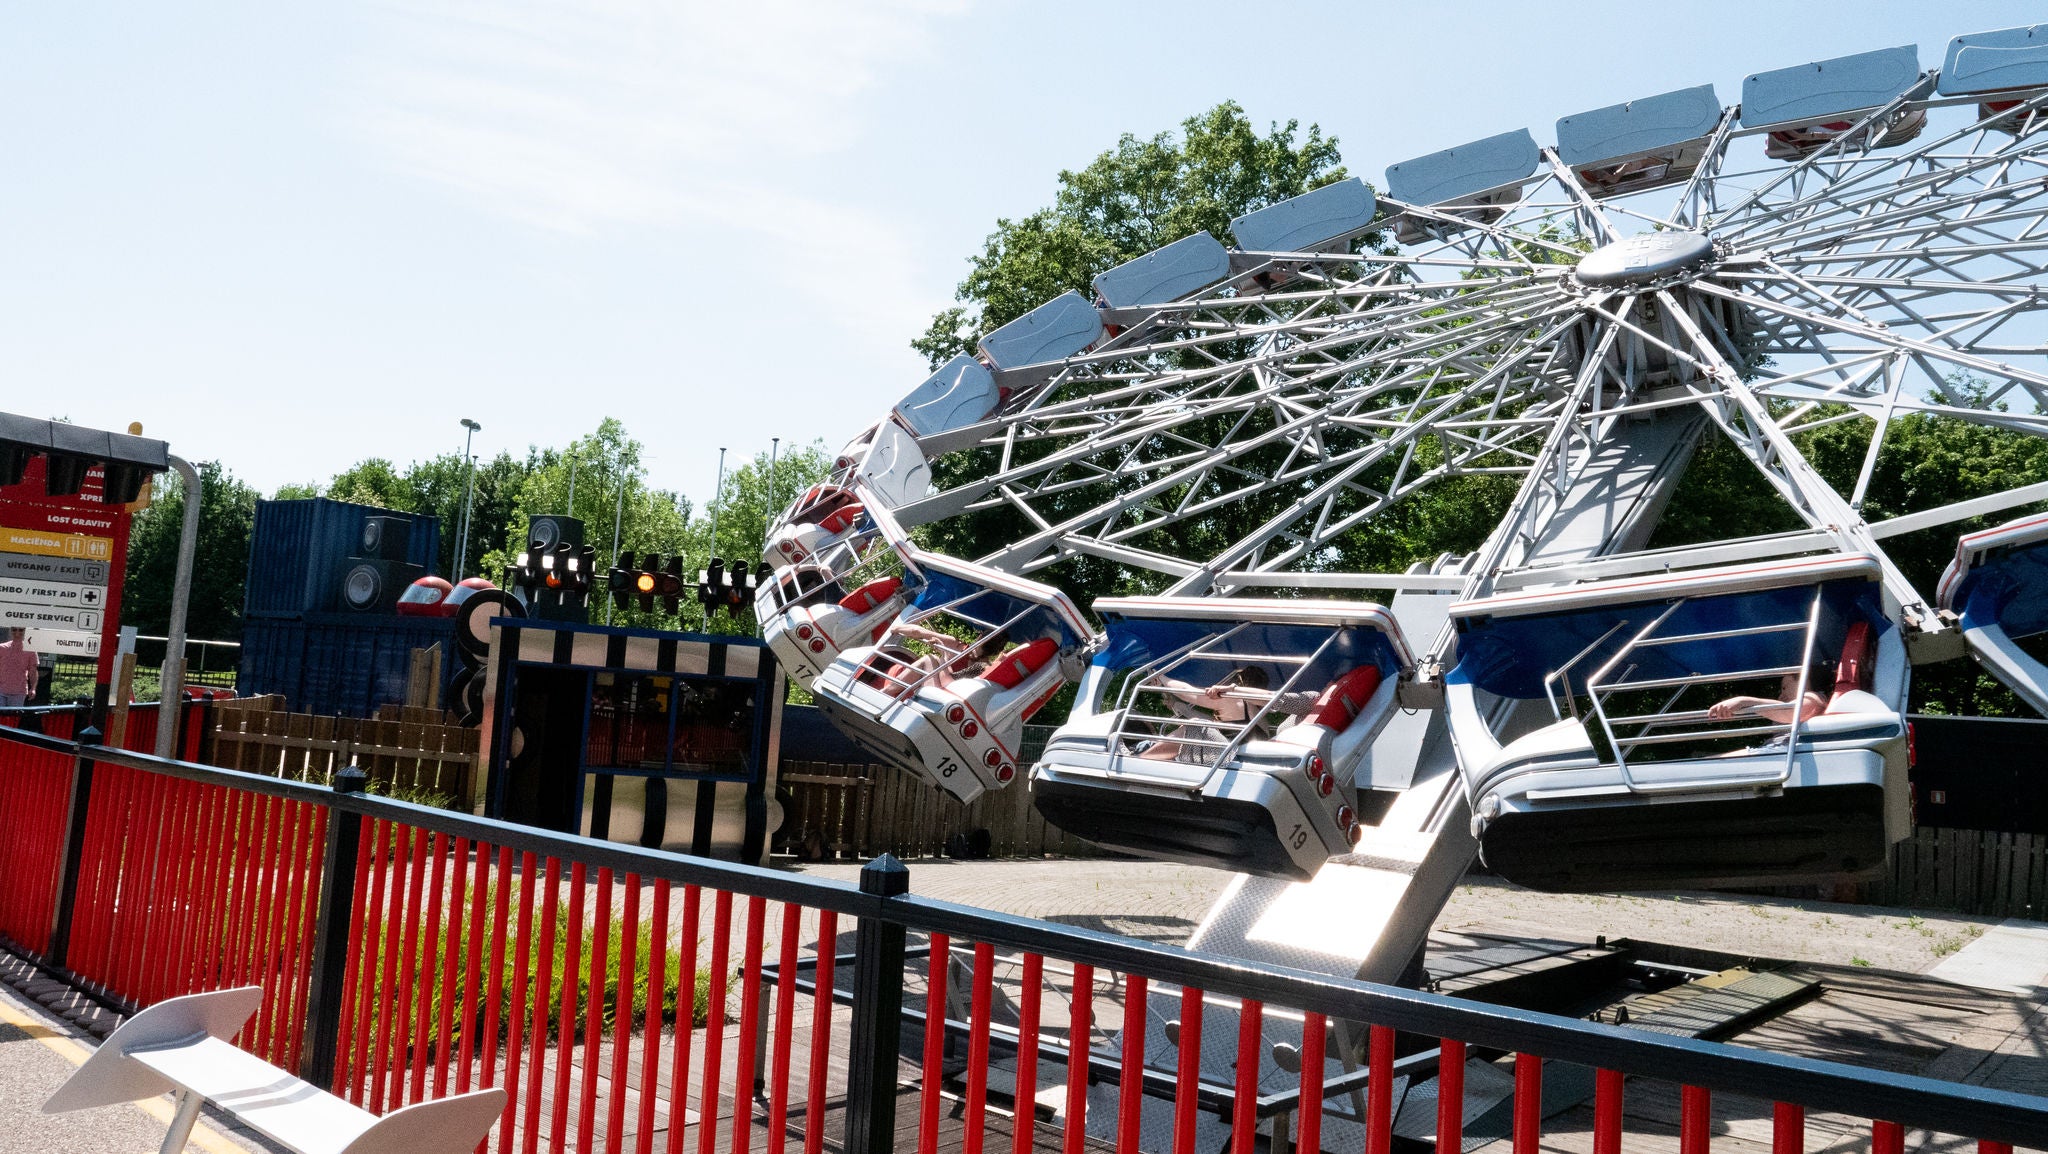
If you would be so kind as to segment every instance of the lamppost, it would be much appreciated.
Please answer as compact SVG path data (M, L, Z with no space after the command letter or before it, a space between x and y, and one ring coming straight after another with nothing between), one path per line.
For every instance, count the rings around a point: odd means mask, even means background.
M466 464L465 493L455 564L457 582L466 577L467 555L467 542L469 534L473 496L474 460L471 450L474 433L481 429L481 425L472 419L462 418L461 423L466 430L464 456Z

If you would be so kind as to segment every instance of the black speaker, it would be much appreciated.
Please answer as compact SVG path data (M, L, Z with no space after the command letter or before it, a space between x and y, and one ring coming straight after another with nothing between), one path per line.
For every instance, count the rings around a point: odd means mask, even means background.
M424 567L403 562L375 559L353 558L343 562L339 584L340 608L349 611L371 613L395 613L397 600L415 580L424 575Z
M551 550L558 544L566 544L579 549L584 543L584 523L578 518L554 515L530 516L527 537L529 550Z
M402 562L407 559L412 528L411 519L403 517L373 515L365 518L354 557L365 559Z

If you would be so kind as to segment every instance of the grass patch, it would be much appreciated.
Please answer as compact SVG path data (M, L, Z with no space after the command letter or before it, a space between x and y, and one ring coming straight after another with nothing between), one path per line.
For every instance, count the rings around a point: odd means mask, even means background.
M550 944L547 989L539 990L541 925L548 913L537 907L528 952L522 1008L522 1039L531 1040L536 995L547 1008L545 1035L552 1040L561 1032L563 999L573 999L570 1028L579 1035L585 1025L592 982L591 957L602 950L600 1024L605 1033L615 1029L626 939L616 917L600 942L592 925L576 926L577 972L565 975L570 941L569 903L561 900L553 910L554 939ZM453 996L451 1039L482 1034L493 945L487 936L479 942L479 989L464 1017L461 995L471 943L470 926L457 927L451 954L450 935L445 925L413 942L413 950L394 959L392 999L396 1001L398 973L411 973L408 1004L391 1008L394 1022L407 1035L416 1027L423 998L430 1031L439 1023L444 996ZM662 1022L685 1030L708 1022L710 972L699 970L688 1000L687 1027L680 1025L682 994L679 986L684 953L697 950L698 942L670 943L666 951L657 1009ZM657 989L646 970L652 943L652 926L644 917L634 938L635 961L626 1028L638 1028ZM375 926L356 947L376 951L368 960L374 983L381 983L386 953L400 953L407 943L403 926ZM496 1037L502 1042L510 1034L517 952L508 941L500 969ZM507 893L508 929L517 929L522 883L514 880ZM462 883L443 896L464 908L464 922L472 891ZM497 887L491 883L484 891L484 910L496 909ZM375 1002L370 1007L370 1029L374 1038L383 1007ZM432 1045L432 1037L413 1038L416 1048ZM350 1022L361 1012L349 1006Z

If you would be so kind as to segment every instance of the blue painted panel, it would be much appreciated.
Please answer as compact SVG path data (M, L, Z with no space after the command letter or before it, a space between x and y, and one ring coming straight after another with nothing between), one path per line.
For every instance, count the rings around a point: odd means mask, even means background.
M1719 122L1722 107L1712 85L1701 85L1563 117L1556 124L1558 155L1568 166L1579 167L1668 147L1710 135Z
M992 414L1000 403L999 391L989 370L974 357L964 353L956 356L904 398L897 407L896 414L913 435L923 439L977 423Z
M1740 120L1744 126L1823 122L1840 118L1844 114L1885 104L1912 86L1920 75L1916 46L1906 45L1751 75L1744 80Z
M1628 624L1573 667L1573 688L1583 692L1584 680L1667 607L1663 602L1638 603L1545 615L1460 620L1458 676L1494 694L1527 699L1544 697L1543 679L1624 621ZM1638 649L1629 658L1638 667L1631 680L1694 676L1770 666L1797 665L1803 644L1802 631L1734 637ZM1658 634L1667 636L1806 621L1814 587L1798 585L1692 599L1669 618ZM1827 583L1815 655L1832 661L1839 653L1849 623L1864 619L1880 632L1892 627L1882 611L1877 584L1860 579Z
M1977 94L2013 88L2048 86L2048 23L1969 34L1956 37L1948 45L1937 89L1943 95Z
M439 524L435 516L400 513L365 505L315 498L300 501L258 501L251 536L244 609L245 615L292 615L338 608L338 572L343 559L357 554L364 519L373 515L393 515L411 518L412 526L405 560L432 573L438 572Z
M367 617L341 614L309 614L302 618L255 617L244 620L241 659L237 675L237 692L242 695L280 693L291 711L361 717L373 714L379 705L403 703L412 649L439 646L453 637L452 618ZM443 693L459 667L450 646L443 654Z
M1233 219L1230 230L1242 250L1260 252L1311 251L1325 243L1370 225L1377 205L1371 189L1355 178L1339 181Z
M1229 267L1228 250L1209 233L1196 233L1126 262L1095 277L1092 283L1097 294L1110 306L1119 308L1166 303L1178 300L1226 277Z
M971 618L992 625L1000 624L1020 615L1025 615L1012 634L1024 638L1051 636L1059 638L1063 646L1079 644L1086 640L1065 625L1062 615L1036 602L935 571L928 574L927 583L912 602L913 609L926 610L948 605L947 612Z
M1389 196L1418 205L1436 205L1525 179L1534 172L1541 158L1537 144L1526 129L1520 129L1391 165L1386 171Z
M1283 624L1250 624L1224 640L1204 646L1217 653L1253 655L1250 659L1210 658L1184 663L1173 674L1177 679L1196 684L1213 684L1238 667L1251 664L1265 671L1270 687L1278 687L1294 675L1297 665L1256 659L1262 655L1308 656L1337 633L1336 643L1306 670L1298 687L1317 692L1342 674L1366 664L1376 665L1386 677L1398 676L1400 663L1387 636L1375 629ZM1112 670L1132 669L1159 660L1231 628L1227 623L1149 618L1123 618L1112 615L1104 622L1107 641L1091 663Z
M1070 291L987 334L979 343L980 352L998 369L1060 360L1080 352L1100 339L1104 331L1102 320L1093 304L1076 292Z
M1965 630L1998 623L2010 637L2017 639L2048 631L2048 539L1994 551L1973 565L1951 602L1963 606L1962 621Z

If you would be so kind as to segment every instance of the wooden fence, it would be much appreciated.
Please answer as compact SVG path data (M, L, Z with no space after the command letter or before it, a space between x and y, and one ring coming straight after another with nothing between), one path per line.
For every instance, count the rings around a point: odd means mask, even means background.
M1053 855L1090 856L1097 852L1091 844L1049 825L1037 811L1027 788L1019 786L990 792L965 807L942 791L896 768L883 766L784 761L777 779L789 804L776 842L786 851L810 860L843 856L870 857L886 852L905 858L958 854L1007 858Z
M471 809L478 752L478 730L461 727L438 710L387 705L376 717L363 719L286 712L279 696L224 701L213 708L201 759L217 767L325 783L335 770L353 764L366 771L375 790L424 801L427 794L444 795L456 809Z
M1912 838L1895 846L1888 878L1856 886L1856 900L1867 904L1948 909L1973 914L2048 920L2048 849L2048 835L1920 827Z

